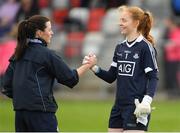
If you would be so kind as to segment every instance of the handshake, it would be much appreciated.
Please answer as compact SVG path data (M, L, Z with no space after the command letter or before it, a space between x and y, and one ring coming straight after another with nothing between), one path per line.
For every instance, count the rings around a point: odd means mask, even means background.
M99 71L99 67L95 64L97 64L97 58L95 54L91 53L90 53L86 56L85 56L82 62L82 65L89 65L89 68L95 73L97 73Z

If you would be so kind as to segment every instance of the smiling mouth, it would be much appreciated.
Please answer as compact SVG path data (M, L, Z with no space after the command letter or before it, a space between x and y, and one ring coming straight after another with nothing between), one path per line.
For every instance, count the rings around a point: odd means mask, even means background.
M125 28L125 26L120 26L120 28Z
M123 27L120 27L120 30L125 30L127 28Z

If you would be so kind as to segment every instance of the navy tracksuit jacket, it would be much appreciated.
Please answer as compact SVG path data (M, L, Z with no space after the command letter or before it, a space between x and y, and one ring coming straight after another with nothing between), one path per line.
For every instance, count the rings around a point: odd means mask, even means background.
M58 82L71 88L75 86L79 82L79 78L76 70L71 70L63 61L63 60L52 51L47 48L45 43L41 40L37 39L31 39L28 44L28 47L25 52L23 56L20 60L16 60L12 57L9 61L10 63L4 76L3 81L3 88L2 93L13 99L14 110L40 111L47 112L56 112L57 108L57 105L54 98L52 89L55 78L56 78Z

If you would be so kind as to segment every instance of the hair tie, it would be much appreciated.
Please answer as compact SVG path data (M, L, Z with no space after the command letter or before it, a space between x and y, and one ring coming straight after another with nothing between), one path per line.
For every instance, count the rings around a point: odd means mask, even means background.
M27 21L29 20L24 20L25 23L29 22Z
M24 24L26 28L28 25L28 20L24 20Z

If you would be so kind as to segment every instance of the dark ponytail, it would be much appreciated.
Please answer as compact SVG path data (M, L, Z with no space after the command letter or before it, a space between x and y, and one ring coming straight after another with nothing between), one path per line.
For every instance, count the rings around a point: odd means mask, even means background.
M36 31L39 30L44 31L44 30L46 27L46 22L50 21L49 19L43 16L39 15L35 15L31 17L27 20L21 21L18 26L17 40L17 44L14 55L15 59L18 60L23 56L28 46L28 39L32 39L36 37Z
M13 55L15 55L15 59L19 60L18 59L24 54L26 48L28 47L27 42L27 20L23 20L25 21L20 22L18 28L17 42L18 42L17 46L15 50L15 54Z

